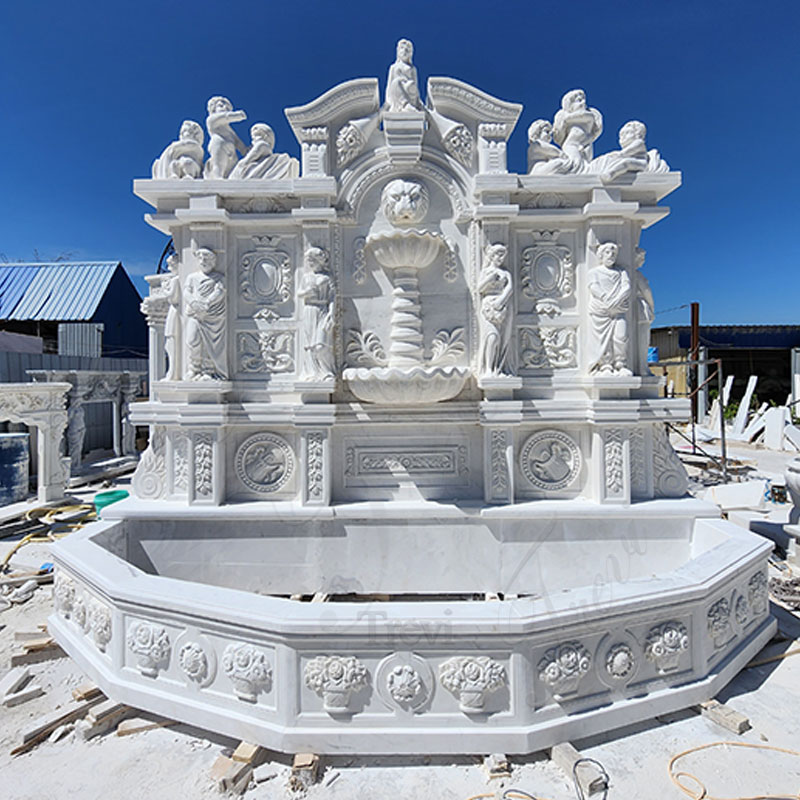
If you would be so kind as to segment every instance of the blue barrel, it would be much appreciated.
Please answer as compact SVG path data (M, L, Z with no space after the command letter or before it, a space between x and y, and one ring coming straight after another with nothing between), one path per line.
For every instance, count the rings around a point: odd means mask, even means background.
M26 433L5 433L0 435L0 507L26 499L29 493L29 441L30 435Z

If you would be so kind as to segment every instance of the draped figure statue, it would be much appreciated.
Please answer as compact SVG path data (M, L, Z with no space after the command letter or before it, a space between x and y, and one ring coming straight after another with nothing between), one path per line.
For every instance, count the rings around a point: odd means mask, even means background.
M599 264L588 273L589 311L592 329L593 353L590 365L590 370L604 374L631 375L632 371L627 367L629 338L627 317L631 299L631 282L626 270L615 266L619 247L613 242L599 244L596 251Z
M301 377L317 379L326 379L334 376L333 336L334 318L334 283L328 271L328 253L321 247L309 247L305 255L307 269L301 280L297 296L303 300L302 318L303 352Z
M225 327L226 293L223 274L215 270L217 260L214 251L201 247L195 254L201 271L190 274L186 279L184 287L184 307L187 362L184 377L188 380L227 380L227 368Z
M507 255L507 247L502 244L489 244L485 250L484 261L478 279L477 288L480 299L479 314L479 376L494 376L506 373L508 369L507 359L510 336L510 310L509 305L513 290L511 273L501 267Z

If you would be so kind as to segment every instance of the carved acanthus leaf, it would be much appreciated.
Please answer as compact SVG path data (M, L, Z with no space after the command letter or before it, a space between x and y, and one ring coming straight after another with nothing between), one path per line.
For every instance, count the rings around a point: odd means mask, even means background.
M464 328L455 328L451 331L443 330L439 331L435 336L432 342L432 352L429 364L432 366L442 366L455 364L461 357L465 355L466 349L464 338Z
M377 334L371 331L363 332L352 328L348 333L348 342L346 350L347 356L350 361L358 366L377 367L386 366L388 362L385 351Z

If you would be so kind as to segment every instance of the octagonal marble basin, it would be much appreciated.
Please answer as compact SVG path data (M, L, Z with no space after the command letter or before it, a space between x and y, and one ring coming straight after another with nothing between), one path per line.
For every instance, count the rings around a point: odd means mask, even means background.
M461 507L438 503L365 503L318 509L259 503L201 509L175 504L164 519L164 503L123 502L107 510L117 516L72 534L54 547L56 608L48 630L111 699L282 751L386 753L527 753L697 703L716 694L774 633L765 580L770 543L714 516L716 509L693 499L645 502L620 508L573 502L542 501L505 507ZM329 595L328 602L308 602L317 591Z

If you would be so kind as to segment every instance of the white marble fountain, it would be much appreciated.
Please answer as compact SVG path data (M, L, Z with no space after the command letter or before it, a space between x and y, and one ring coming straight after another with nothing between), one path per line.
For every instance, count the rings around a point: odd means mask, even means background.
M104 510L104 520L58 543L53 635L113 699L284 751L388 753L527 752L693 704L716 694L772 635L766 580L767 542L718 518L716 509L686 495L687 475L669 443L664 423L687 417L687 403L663 398L645 363L653 301L642 271L641 232L669 213L660 203L682 180L645 141L645 126L633 120L620 129L618 150L594 157L603 118L578 89L566 93L553 120L530 124L527 174L508 173L505 148L523 109L454 79L430 77L422 104L410 43L402 40L381 101L377 79L351 80L285 113L300 144L302 162L274 150L274 134L263 122L252 126L249 147L232 130L246 115L221 96L208 101L208 158L201 126L189 120L133 191L155 208L146 221L175 240L168 272L150 277L151 293L143 305L151 330L151 399L135 407L136 423L150 425L150 442L133 480L135 497Z

